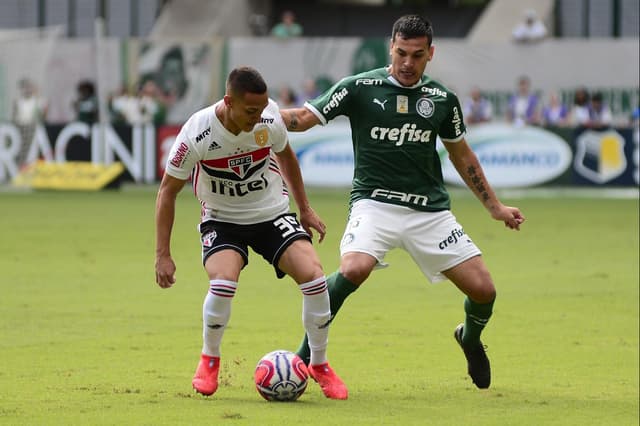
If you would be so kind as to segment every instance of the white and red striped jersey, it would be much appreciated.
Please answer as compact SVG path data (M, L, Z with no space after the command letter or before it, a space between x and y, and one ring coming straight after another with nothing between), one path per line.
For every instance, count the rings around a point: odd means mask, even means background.
M222 101L194 113L182 127L170 152L166 167L166 173L178 179L188 179L191 175L194 192L202 206L201 222L212 220L241 224L251 224L267 221L289 211L289 198L273 152L281 152L288 143L287 129L281 118L277 104L271 98L268 105L263 112L260 123L256 124L252 131L234 135L225 128L215 113L215 109Z

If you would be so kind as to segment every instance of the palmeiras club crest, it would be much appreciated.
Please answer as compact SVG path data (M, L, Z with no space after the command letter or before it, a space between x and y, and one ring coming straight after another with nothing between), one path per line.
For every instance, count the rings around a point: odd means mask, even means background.
M417 100L416 106L416 110L418 114L425 118L430 118L433 114L435 109L435 105L431 99L423 97Z

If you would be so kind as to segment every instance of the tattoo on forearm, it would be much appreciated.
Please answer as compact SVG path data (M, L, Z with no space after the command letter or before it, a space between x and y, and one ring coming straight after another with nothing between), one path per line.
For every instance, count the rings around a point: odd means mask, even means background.
M298 128L298 124L299 124L298 118L296 114L292 112L291 114L290 112L290 121L288 126L288 130L294 130Z
M490 197L484 184L475 166L470 166L467 170L468 175L471 183L478 193L483 202L488 201Z

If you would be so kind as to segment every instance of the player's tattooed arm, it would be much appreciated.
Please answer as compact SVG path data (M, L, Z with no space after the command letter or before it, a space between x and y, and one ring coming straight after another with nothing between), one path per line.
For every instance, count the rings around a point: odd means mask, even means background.
M493 211L500 204L495 194L487 180L477 157L465 140L452 143L445 142L445 146L449 153L450 160L466 184L489 211Z
M485 203L490 200L490 196L487 191L486 182L483 176L479 175L478 170L475 166L472 165L467 168L468 181L471 183L478 195L484 204Z
M295 110L291 110L289 116L290 114L289 124L288 122L287 128L288 130L293 131L297 130L299 125L299 119L296 113L295 114Z
M282 118L288 130L296 132L304 131L320 123L320 120L309 110L305 108L294 108L292 109L284 109L280 111Z
M477 157L464 139L453 143L445 142L444 144L449 154L450 160L464 181L489 212L494 219L501 221L510 229L519 230L521 225L525 220L524 216L517 207L506 206L501 203L485 176L480 163Z

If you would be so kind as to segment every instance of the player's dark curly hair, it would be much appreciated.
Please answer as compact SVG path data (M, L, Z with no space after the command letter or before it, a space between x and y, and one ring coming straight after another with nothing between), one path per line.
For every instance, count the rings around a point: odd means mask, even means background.
M258 71L250 67L244 66L233 69L230 73L227 80L227 90L237 95L242 95L246 93L264 94L267 90L267 86L263 78Z
M409 39L421 37L427 37L429 47L431 45L433 38L433 29L430 21L429 20L418 15L405 15L401 17L394 23L392 31L392 40L395 40L396 34L403 39Z

